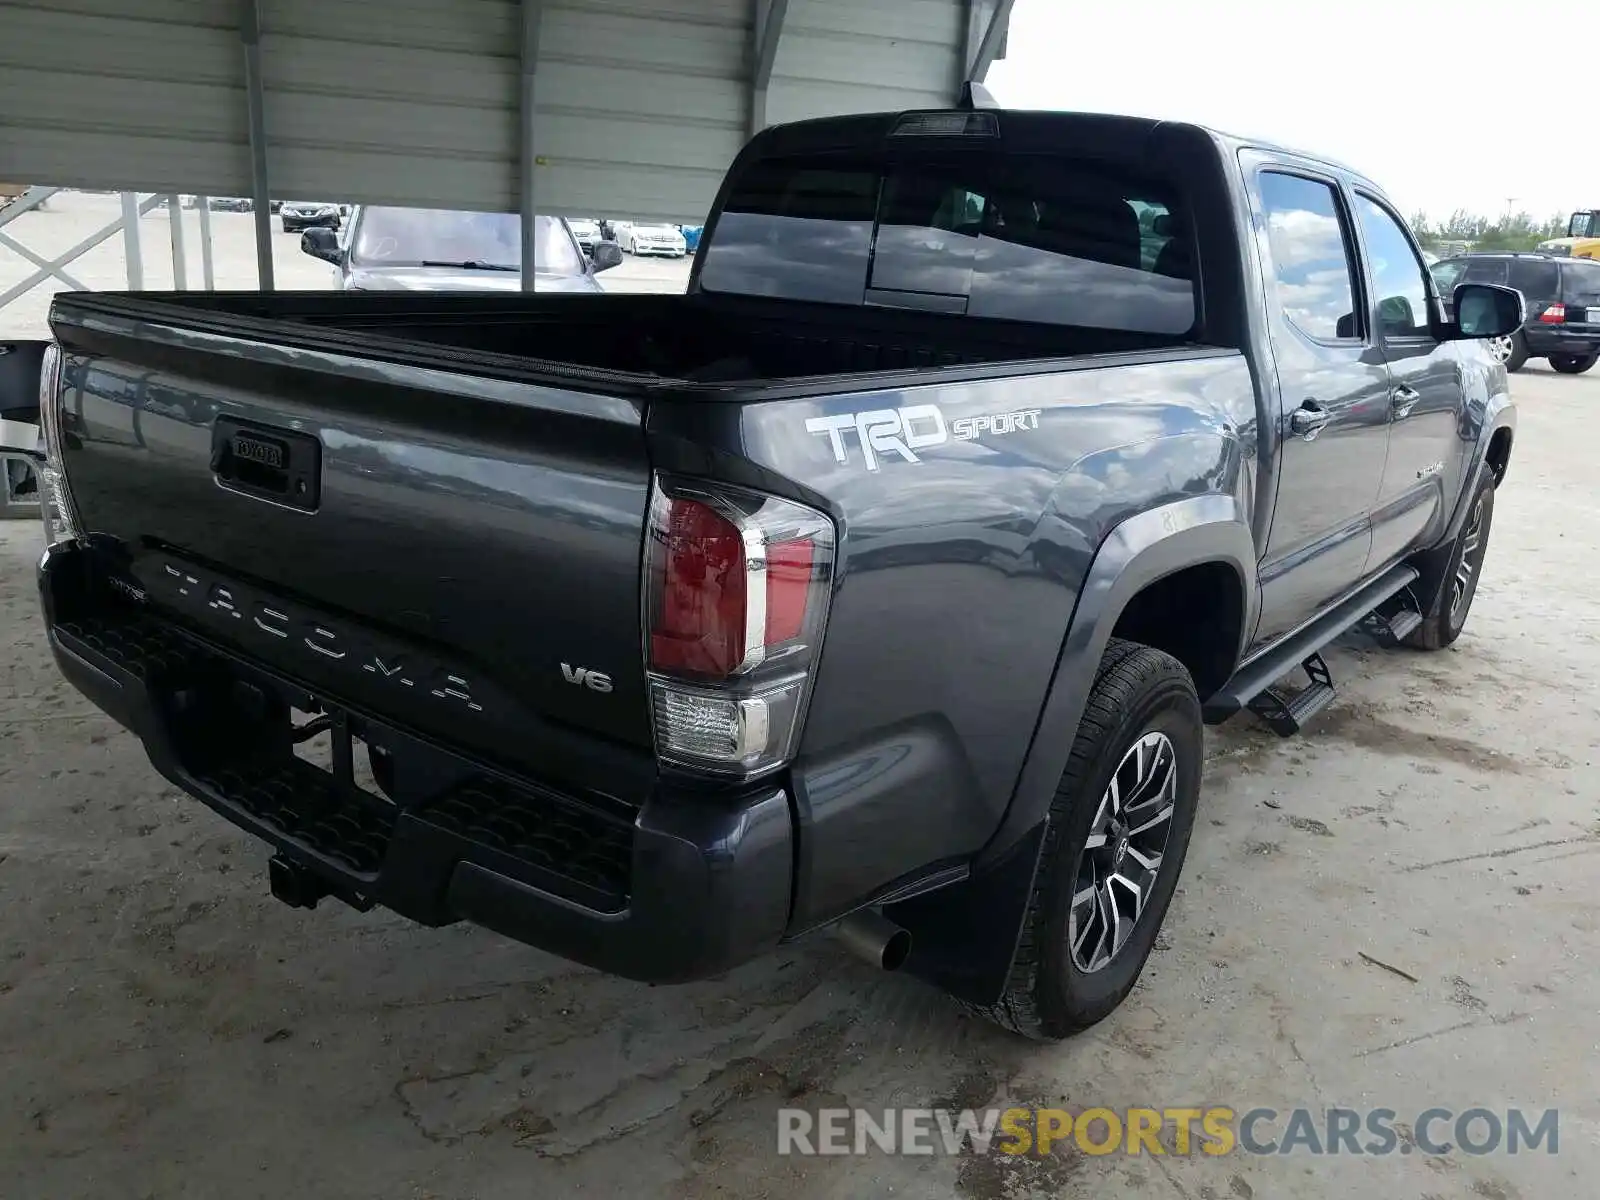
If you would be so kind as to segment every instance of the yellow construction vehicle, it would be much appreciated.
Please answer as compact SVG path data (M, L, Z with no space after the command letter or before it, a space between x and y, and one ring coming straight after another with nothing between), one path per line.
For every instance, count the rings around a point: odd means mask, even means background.
M1600 209L1575 211L1570 218L1566 237L1547 240L1538 244L1537 248L1540 252L1600 260Z

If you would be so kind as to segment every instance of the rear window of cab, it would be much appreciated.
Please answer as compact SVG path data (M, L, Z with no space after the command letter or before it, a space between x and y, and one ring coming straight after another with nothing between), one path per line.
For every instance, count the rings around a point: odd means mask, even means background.
M816 157L757 160L733 180L701 270L700 287L712 292L953 313L981 318L1175 335L1188 334L1196 320L1192 243L1178 198L1159 185L1116 175L1105 168L1049 155L954 155L886 160Z

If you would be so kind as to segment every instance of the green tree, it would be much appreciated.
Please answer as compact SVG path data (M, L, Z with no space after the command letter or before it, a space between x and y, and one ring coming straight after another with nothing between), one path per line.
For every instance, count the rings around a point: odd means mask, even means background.
M1458 208L1442 223L1435 225L1421 210L1411 217L1411 226L1422 246L1436 249L1442 242L1465 242L1477 251L1533 251L1541 241L1565 236L1566 219L1561 213L1539 221L1526 211L1490 218Z

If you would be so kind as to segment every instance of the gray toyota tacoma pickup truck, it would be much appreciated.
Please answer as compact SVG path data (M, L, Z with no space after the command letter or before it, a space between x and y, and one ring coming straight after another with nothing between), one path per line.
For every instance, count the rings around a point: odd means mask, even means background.
M1335 695L1318 648L1359 622L1381 641L1434 650L1456 640L1472 603L1515 430L1506 377L1480 341L1518 328L1522 299L1503 287L1460 286L1447 313L1405 225L1376 185L1337 164L1181 123L980 109L855 116L770 128L751 141L726 176L685 296L67 294L54 300L51 343L11 347L8 441L37 456L52 514L39 580L51 649L70 682L139 737L164 777L271 846L270 887L287 902L381 905L427 925L466 920L608 972L659 983L705 977L814 932L833 931L881 966L903 966L1021 1034L1058 1038L1104 1017L1130 991L1179 881L1201 787L1203 725L1248 710L1290 735Z

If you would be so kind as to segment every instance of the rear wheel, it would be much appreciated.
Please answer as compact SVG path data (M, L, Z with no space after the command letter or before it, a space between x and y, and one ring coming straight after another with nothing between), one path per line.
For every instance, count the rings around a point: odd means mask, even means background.
M1550 355L1549 360L1550 364L1555 371L1566 374L1579 374L1588 371L1600 358L1600 354L1590 354L1586 356L1562 355Z
M1198 797L1203 746L1200 706L1188 671L1170 655L1143 645L1114 639L1106 651L1050 812L1050 822L1010 981L999 1003L975 1011L1016 1032L1037 1039L1059 1039L1094 1024L1112 1012L1132 989L1151 951L1175 888L1191 833Z

